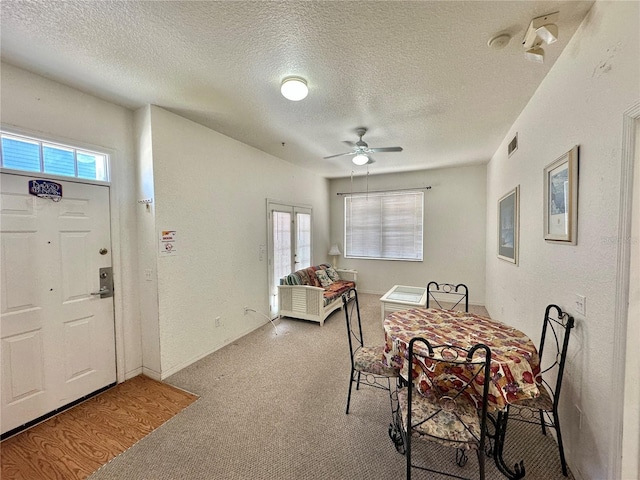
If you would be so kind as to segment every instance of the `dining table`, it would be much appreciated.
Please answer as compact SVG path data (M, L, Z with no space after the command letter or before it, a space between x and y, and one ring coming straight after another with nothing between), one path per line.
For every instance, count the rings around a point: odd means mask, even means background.
M536 346L529 337L516 328L488 317L468 312L419 307L392 312L386 316L383 323L385 339L383 362L387 366L399 368L404 381L412 377L408 373L408 349L411 339L415 337L424 338L433 345L453 345L468 348L480 343L488 346L491 350L490 370L491 374L487 406L495 432L489 435L494 442L492 453L497 468L506 477L513 480L525 477L524 464L521 460L511 468L503 460L504 444L508 414L507 406L524 398L533 398L539 395L538 386L541 382L540 359Z

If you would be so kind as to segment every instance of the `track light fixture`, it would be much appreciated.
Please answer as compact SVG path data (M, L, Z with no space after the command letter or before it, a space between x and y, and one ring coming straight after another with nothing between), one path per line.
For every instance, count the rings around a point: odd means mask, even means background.
M549 14L534 18L530 23L526 32L522 43L525 49L525 58L531 61L542 63L544 62L544 49L540 47L543 43L548 45L557 41L558 37L558 27L555 23L559 17L559 11Z
M543 49L539 47L535 47L525 51L525 57L527 60L539 63L544 63L544 49Z

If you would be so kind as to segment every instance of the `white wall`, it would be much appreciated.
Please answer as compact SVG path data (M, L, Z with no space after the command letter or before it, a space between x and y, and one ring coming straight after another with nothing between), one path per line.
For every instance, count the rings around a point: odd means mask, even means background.
M368 191L411 188L431 186L430 190L425 190L424 235L424 260L420 262L390 261L350 259L342 257L338 258L338 266L357 269L359 290L370 293L383 294L395 284L425 286L431 280L448 283L465 283L469 289L470 304L484 305L485 299L485 271L486 167L483 165L369 176ZM331 180L331 243L337 243L344 255L344 196L338 196L337 192L367 191L366 176L353 177L353 189L349 178Z
M244 305L267 314L269 304L267 259L259 260L259 246L267 244L266 199L311 205L313 209L313 230L314 260L325 260L328 249L328 181L311 173L153 105L148 116L152 138L152 148L156 241L147 247L157 250L157 235L159 230L177 230L177 255L156 257L155 263L142 264L140 269L157 269L161 371L162 379L263 324L267 319L254 313L244 316ZM215 327L215 317L221 317L221 327Z
M616 266L623 112L640 97L639 36L640 2L596 2L590 13L516 122L489 164L487 172L487 240L486 245L487 307L492 317L511 323L538 341L545 304L556 303L575 316L577 325L572 335L560 411L569 465L579 478L608 479L620 452L611 451L619 412L612 408L613 381L615 289L617 273ZM543 238L543 168L576 144L580 146L578 245L571 246L546 243ZM520 261L519 267L496 259L496 206L498 198L518 184L521 188L520 235ZM574 308L575 294L586 295L586 316L578 315ZM519 138L519 150L509 159L506 153L507 143L517 131ZM522 68L537 68L523 60ZM576 406L583 412L581 423Z
M140 372L142 358L140 344L140 330L136 272L137 260L134 170L133 115L131 111L2 62L1 67L1 119L3 127L28 133L41 138L66 142L77 145L90 146L111 151L112 185L111 189L112 241L114 269L116 330L118 357L118 380L133 376Z

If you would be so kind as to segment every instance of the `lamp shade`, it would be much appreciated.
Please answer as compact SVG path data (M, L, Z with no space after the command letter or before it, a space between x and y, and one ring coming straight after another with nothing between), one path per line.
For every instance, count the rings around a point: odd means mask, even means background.
M307 83L303 78L297 77L288 77L283 80L281 86L281 92L283 96L289 100L294 101L298 101L303 99L307 96L308 92L308 88Z
M341 255L341 253L337 244L333 244L331 247L329 253L328 251L328 255L333 256L337 256Z

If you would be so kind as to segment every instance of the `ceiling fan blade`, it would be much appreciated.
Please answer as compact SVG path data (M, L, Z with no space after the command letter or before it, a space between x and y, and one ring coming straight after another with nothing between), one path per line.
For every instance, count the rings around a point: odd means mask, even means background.
M399 152L403 151L403 147L382 147L378 148L370 148L370 151L374 153L383 152Z
M348 155L352 155L355 153L353 152L346 152L348 153L344 153L328 156L322 158L327 159L329 159L341 156Z
M354 147L356 146L356 142L351 141L347 140L345 140L341 142L352 147Z

